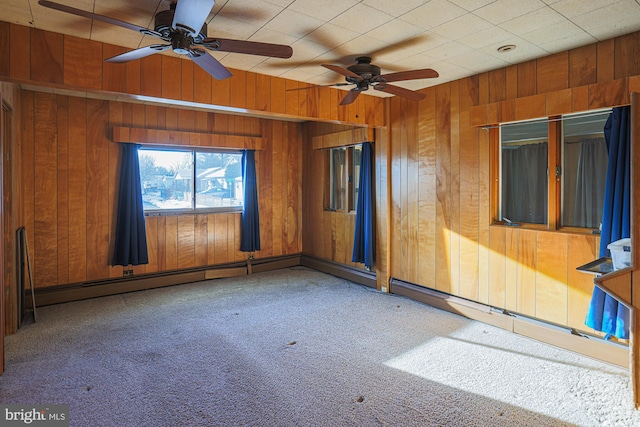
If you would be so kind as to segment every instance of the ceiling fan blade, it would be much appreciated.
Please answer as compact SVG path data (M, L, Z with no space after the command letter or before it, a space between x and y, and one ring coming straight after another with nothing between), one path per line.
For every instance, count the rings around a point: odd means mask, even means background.
M351 89L347 94L342 100L339 105L347 105L353 103L360 94L362 92L359 90Z
M225 79L232 76L232 73L216 59L205 51L200 49L191 49L191 51L188 55L194 62L214 78L220 80Z
M215 1L213 0L181 0L177 2L172 24L172 28L177 29L182 29L187 31L193 36L198 35L205 21L209 15L214 5Z
M387 82L393 82L398 81L420 79L431 78L435 78L439 77L439 73L432 69L421 69L419 70L414 70L385 74L378 77L378 79L382 79Z
M430 68L424 68L426 69L419 70L401 71L397 73L382 74L379 78L387 82L398 82L402 80L432 79L440 76L437 71Z
M412 100L419 101L425 98L426 94L407 89L397 86L386 84L379 84L374 86L374 89L395 95L396 95Z
M283 45L230 39L210 38L206 38L199 44L211 50L216 51L230 52L281 58L290 58L293 52L291 46Z
M38 2L41 6L64 12L72 14L94 20L96 20L115 25L139 32L145 35L150 35L160 37L161 35L155 31L133 24L83 10L45 0L39 0Z
M313 89L327 87L335 87L353 85L353 83L349 83L343 82L345 83L339 83L323 85L314 85L308 86L289 89L286 89L287 93L289 91L296 91Z
M362 78L357 74L345 68L339 66L328 64L320 64L324 67L328 69L343 75L343 76L348 77L352 77L358 80L362 80Z
M130 51L107 59L104 61L115 63L121 63L143 58L170 48L171 48L171 45L156 44Z

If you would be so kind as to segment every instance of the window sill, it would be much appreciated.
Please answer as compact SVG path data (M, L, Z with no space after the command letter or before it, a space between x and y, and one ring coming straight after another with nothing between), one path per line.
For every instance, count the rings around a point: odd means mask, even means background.
M558 233L591 236L595 236L599 237L601 233L596 229L572 227L563 227L556 229L550 229L545 225L541 224L519 223L510 224L497 221L489 225L491 227L502 228L519 229L535 231L540 231Z
M238 208L224 208L210 209L188 210L175 210L149 211L145 212L144 215L145 217L168 216L193 215L223 214L236 214L234 213L242 214L242 207Z

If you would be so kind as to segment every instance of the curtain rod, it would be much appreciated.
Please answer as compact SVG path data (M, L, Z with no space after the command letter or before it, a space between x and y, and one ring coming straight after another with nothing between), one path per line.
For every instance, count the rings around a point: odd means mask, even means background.
M544 122L544 123L561 121L570 120L574 119L578 117L582 118L587 117L594 117L608 115L612 114L612 108L607 110L603 110L595 111L588 113L573 113L569 114L556 118L540 118L534 119L515 122L506 122L501 124L495 125L483 126L480 128L486 130L493 129L503 127L508 127L525 125L538 122Z

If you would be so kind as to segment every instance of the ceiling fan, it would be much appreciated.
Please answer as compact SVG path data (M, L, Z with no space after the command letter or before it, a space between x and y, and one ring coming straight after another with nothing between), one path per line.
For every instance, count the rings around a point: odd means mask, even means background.
M215 79L224 79L232 76L231 72L200 46L212 51L230 52L281 58L290 58L292 54L292 47L284 45L238 40L207 37L207 26L205 21L214 5L215 0L182 0L170 3L170 9L158 12L155 16L155 22L154 29L150 29L116 19L45 0L38 0L41 6L87 18L100 21L119 26L147 35L157 37L167 43L163 44L155 44L137 49L106 59L107 62L120 63L138 59L170 49L177 54L186 55Z
M340 66L327 64L321 64L323 67L345 76L346 82L330 86L357 85L347 93L339 105L347 105L353 103L360 94L362 92L367 90L371 87L376 90L418 101L424 98L425 94L387 83L391 82L430 78L435 78L440 75L433 69L424 69L404 71L385 74L381 74L381 68L371 63L371 58L367 56L356 57L356 64L349 66L345 68Z

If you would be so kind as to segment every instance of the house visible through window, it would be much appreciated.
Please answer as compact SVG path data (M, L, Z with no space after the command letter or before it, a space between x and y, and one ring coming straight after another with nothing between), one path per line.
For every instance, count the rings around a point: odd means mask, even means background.
M175 211L199 211L240 210L243 204L243 190L241 164L242 154L237 152L171 149L160 148L140 148L139 152L140 170L144 208L146 212Z
M350 211L354 210L357 202L359 181L361 150L361 146L332 148L329 152L329 186L328 209L335 211Z

